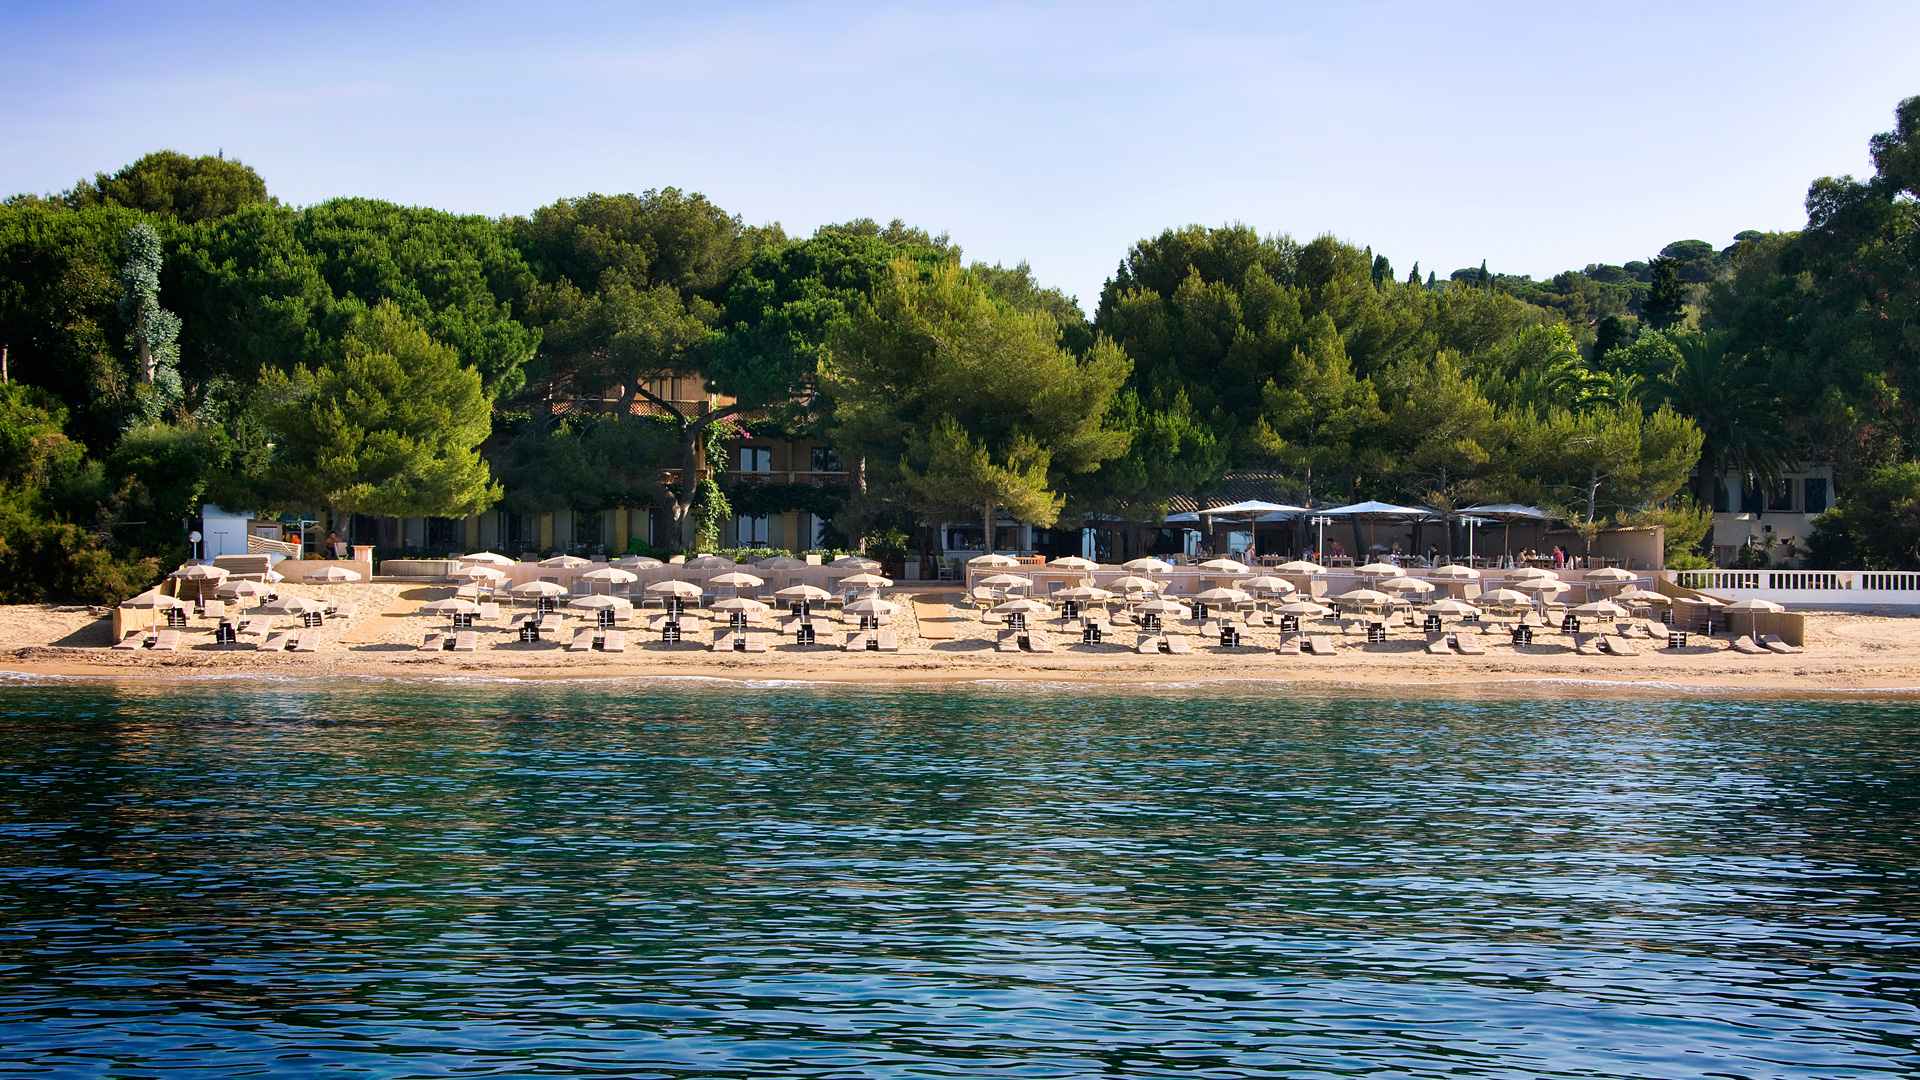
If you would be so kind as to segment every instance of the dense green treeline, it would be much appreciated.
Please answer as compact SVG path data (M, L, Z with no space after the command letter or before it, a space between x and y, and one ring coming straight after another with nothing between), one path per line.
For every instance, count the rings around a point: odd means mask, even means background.
M803 508L827 515L844 537L1010 511L1041 524L1094 512L1147 526L1179 495L1204 495L1232 474L1257 474L1296 502L1378 498L1448 508L1507 499L1548 504L1588 531L1613 521L1665 521L1680 556L1703 540L1712 476L1729 469L1764 482L1795 460L1834 463L1843 502L1825 523L1815 557L1870 565L1920 564L1916 472L1920 265L1918 98L1872 144L1876 175L1816 180L1801 232L1739 234L1727 248L1682 239L1642 262L1593 264L1540 281L1481 268L1399 275L1386 255L1326 236L1303 241L1238 225L1170 229L1132 246L1088 313L1026 268L970 264L947 236L861 219L795 239L676 189L561 199L524 217L490 219L354 198L290 208L242 162L159 153L55 196L15 196L0 207L0 336L10 381L5 438L60 448L46 463L0 475L0 560L60 562L61 572L6 574L8 597L108 597L183 554L181 522L204 500L342 514L453 515L496 502L524 512L650 505L708 539L726 513ZM742 432L825 440L853 475L848 491L722 488L697 474ZM705 388L736 402L715 410L696 403Z

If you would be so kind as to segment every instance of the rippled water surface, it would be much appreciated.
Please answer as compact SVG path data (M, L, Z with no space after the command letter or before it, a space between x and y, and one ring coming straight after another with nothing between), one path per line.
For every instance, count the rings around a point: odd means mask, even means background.
M1920 705L1868 701L1416 700L1287 692L743 688L725 685L348 682L0 686L0 1073L7 1076L510 1075L889 1077L1103 1076L1858 1077L1917 1073Z

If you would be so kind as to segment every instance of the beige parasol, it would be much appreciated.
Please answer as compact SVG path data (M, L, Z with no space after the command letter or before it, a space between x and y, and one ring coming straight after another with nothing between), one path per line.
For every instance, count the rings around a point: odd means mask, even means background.
M849 603L843 609L844 613L858 615L891 615L898 612L899 605L877 597L867 597Z
M512 588L511 592L515 595L524 596L551 597L563 594L566 590L555 582L543 581L531 581Z
M1568 610L1571 614L1604 618L1620 618L1629 615L1628 610L1620 605L1607 600L1601 600L1578 605Z
M1149 557L1141 557L1121 564L1123 569L1142 574L1166 573L1172 570L1171 565L1161 560Z
M1628 571L1615 567L1603 567L1586 572L1584 576L1586 581L1611 582L1626 582L1635 580L1637 576Z
M841 579L838 584L845 587L864 588L881 588L890 587L895 583L890 579L873 573L861 573Z
M1307 560L1294 560L1282 564L1274 569L1280 573L1299 575L1317 575L1326 573L1325 567Z
M1012 557L998 554L987 554L970 559L967 564L968 568L978 567L989 568L1021 565L1020 560ZM836 560L836 565L840 564L840 560Z
M1430 570L1428 577L1445 581L1463 581L1476 580L1481 577L1480 571L1471 567L1457 564L1450 564Z
M458 568L449 574L450 577L479 581L497 581L505 579L508 575L501 570L492 566L476 564Z
M1109 584L1112 588L1124 591L1149 591L1158 589L1161 584L1150 579L1135 575L1128 575L1113 580Z
M579 580L594 583L621 584L631 583L638 580L637 574L619 567L609 566L585 572L579 575Z
M1226 574L1246 574L1252 572L1252 567L1235 560L1223 558L1217 558L1202 562L1196 565L1201 569Z
M1033 584L1031 578L1010 574L995 574L978 580L975 584L1001 588L1010 587L1029 587Z
M590 560L570 555L560 555L539 561L539 566L551 568L572 569L591 565Z
M1064 569L1078 571L1091 571L1097 569L1099 564L1093 561L1078 556L1067 556L1052 560L1048 565Z
M794 601L801 601L824 600L830 598L832 594L822 588L810 585L801 584L786 587L776 591L773 596L783 600Z
M489 551L483 551L457 557L457 561L463 564L472 565L510 566L514 564L514 560L500 554Z
M119 606L130 608L151 608L155 609L184 608L191 606L175 597L165 595L152 590L148 590L122 601Z
M601 609L620 610L630 610L632 606L631 601L625 598L608 595L592 595L569 600L567 607L580 610L597 610Z
M1428 606L1424 609L1427 613L1462 618L1474 618L1481 614L1480 609L1462 601L1450 598L1438 601Z
M703 592L700 586L689 582L677 580L667 580L646 585L644 591L657 595L685 598L690 597L698 597Z
M710 579L709 584L733 588L753 588L764 584L764 580L757 576L743 572L736 571L720 574Z
M1389 578L1379 582L1379 588L1399 592L1431 592L1435 587L1431 582L1402 575Z
M308 575L307 581L324 584L332 584L356 582L361 581L361 575L354 571L341 567L329 566L320 569Z
M295 615L326 611L327 604L320 601L298 596L285 596L269 603L261 608L263 612L271 614L291 614Z
M171 573L168 577L184 580L207 581L224 581L230 572L226 569L209 564L191 564L182 566Z

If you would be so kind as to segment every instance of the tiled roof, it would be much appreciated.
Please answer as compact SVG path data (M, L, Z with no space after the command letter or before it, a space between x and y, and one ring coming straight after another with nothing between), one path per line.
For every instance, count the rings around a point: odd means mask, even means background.
M1224 506L1247 501L1262 501L1278 503L1290 503L1296 501L1297 491L1294 481L1278 472L1248 472L1227 473L1219 483L1200 497L1188 494L1176 495L1169 500L1169 513L1195 512L1205 507Z

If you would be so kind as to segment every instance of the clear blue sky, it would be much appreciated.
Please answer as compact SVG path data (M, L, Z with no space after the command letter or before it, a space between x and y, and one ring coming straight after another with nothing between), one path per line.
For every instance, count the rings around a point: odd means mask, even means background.
M1238 221L1303 238L1327 231L1389 255L1399 272L1477 265L1542 276L1592 261L1626 262L1683 237L1724 245L1741 228L1799 228L1806 184L1817 175L1870 172L1865 146L1901 97L1920 94L1920 3L1738 3L944 4L450 5L402 4L0 4L0 191L50 192L159 148L242 157L295 205L348 193L490 215L526 212L559 196L674 186L702 192L752 223L780 220L792 234L861 215L949 231L972 259L1031 262L1040 278L1092 302L1131 242L1173 225Z

